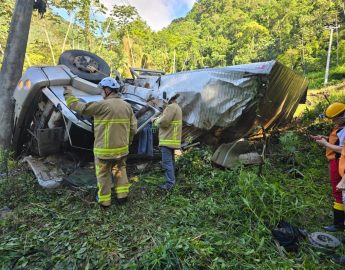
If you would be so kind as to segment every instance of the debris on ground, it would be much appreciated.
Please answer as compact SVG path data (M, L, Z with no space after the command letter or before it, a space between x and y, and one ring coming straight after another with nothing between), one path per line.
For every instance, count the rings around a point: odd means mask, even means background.
M314 232L308 235L308 239L312 246L317 249L324 252L330 253L334 253L336 249L340 247L341 243L338 238L330 234L322 232Z
M0 209L0 220L6 218L12 211L11 209L6 206Z
M280 221L277 226L277 227L271 230L272 234L274 238L279 244L280 246L284 247L285 250L289 252L296 252L298 251L299 243L300 238L304 238L305 236L303 232L298 228L285 221Z

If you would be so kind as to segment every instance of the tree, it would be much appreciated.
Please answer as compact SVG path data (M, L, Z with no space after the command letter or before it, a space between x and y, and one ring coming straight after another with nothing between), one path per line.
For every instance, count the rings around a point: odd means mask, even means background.
M90 51L91 47L91 36L99 26L96 16L98 14L106 14L106 7L102 4L100 0L57 0L52 3L59 8L64 8L69 13L75 13L76 20L83 26L83 32L85 41L87 46Z
M116 29L119 35L119 38L123 41L124 49L131 60L130 62L132 66L135 65L135 58L133 50L133 41L130 37L129 35L128 28L129 23L133 22L134 20L139 18L137 10L132 6L128 5L114 5L112 10L111 12L111 16L116 25Z
M138 19L139 17L138 13L135 7L128 5L114 5L112 10L111 12L111 16L115 22L119 31L120 32L122 36L124 36L128 26L128 24Z
M11 140L11 135L13 120L12 118L13 106L11 99L17 83L21 76L24 62L30 25L33 9L33 1L23 0L17 0L16 3L12 19L11 25L4 56L2 67L0 73L0 79L1 83L0 88L0 144L4 149L9 149Z
M9 23L11 19L14 5L11 0L5 0L0 3L0 33L2 33L0 36L0 65L2 62L2 60L7 37L9 29Z

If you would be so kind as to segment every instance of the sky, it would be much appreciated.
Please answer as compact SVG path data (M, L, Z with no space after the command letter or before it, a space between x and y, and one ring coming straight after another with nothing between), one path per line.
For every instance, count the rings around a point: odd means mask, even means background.
M169 25L172 20L180 17L184 17L191 9L196 0L139 0L100 0L110 9L115 4L119 5L128 4L134 6L138 10L139 14L148 24L155 32Z

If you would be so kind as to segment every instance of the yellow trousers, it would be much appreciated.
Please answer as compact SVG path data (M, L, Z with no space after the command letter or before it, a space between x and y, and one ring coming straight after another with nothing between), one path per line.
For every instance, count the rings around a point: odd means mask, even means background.
M129 185L126 170L126 161L127 157L126 156L119 159L100 159L95 156L95 165L97 181L98 191L98 199L99 203L111 201L111 180L113 175L115 182L115 193L118 199L125 198L128 196L129 190Z

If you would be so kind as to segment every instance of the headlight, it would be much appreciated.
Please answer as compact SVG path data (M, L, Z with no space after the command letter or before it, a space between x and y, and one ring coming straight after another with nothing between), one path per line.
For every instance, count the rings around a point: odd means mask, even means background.
M20 80L18 83L17 88L21 90L22 89L24 85L23 81Z
M24 86L26 90L29 90L31 88L32 84L30 80L26 80L24 83Z

